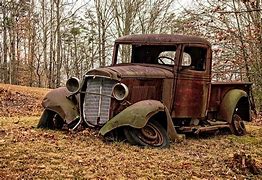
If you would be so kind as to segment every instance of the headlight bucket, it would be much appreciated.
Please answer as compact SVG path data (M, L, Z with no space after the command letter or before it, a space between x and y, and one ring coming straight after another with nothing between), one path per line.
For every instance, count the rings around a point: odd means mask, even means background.
M118 83L114 85L112 93L113 96L116 100L121 101L123 100L128 96L129 92L128 88L125 84L121 83Z
M68 79L66 83L66 87L68 90L69 91L72 93L75 93L79 90L80 86L79 79L75 77L72 77Z

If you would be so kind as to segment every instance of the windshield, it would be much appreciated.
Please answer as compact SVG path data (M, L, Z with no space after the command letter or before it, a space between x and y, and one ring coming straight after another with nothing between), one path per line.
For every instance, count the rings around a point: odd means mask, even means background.
M173 45L174 46L166 45L168 46L160 45L137 45L123 44L119 44L118 48L117 57L117 64L122 63L140 63L155 64L159 64L168 65L170 66L175 64L175 60L176 52L177 47Z

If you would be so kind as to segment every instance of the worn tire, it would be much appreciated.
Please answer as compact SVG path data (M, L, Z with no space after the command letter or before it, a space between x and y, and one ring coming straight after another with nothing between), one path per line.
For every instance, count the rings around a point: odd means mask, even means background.
M234 113L232 117L232 120L230 126L231 131L234 135L241 136L245 135L247 133L245 125L243 120L240 115L239 115L236 113Z
M45 109L42 114L38 124L37 127L38 128L56 129L62 129L63 126L65 122L64 121L58 114L53 111L46 109Z
M152 147L165 148L169 147L170 144L169 139L166 130L156 121L149 121L146 125L145 127L139 129L131 127L128 127L130 126L124 128L124 133L129 143L133 145L144 146Z

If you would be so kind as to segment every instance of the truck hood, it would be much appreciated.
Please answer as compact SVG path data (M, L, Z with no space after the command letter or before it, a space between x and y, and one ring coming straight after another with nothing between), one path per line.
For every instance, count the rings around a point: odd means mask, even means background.
M123 78L163 78L161 79L168 78L172 78L174 77L173 72L173 67L164 66L162 65L142 64L132 64L128 63L130 64L120 64L118 65L101 68L99 68L88 71L86 75L106 76L111 78L114 79L119 80Z

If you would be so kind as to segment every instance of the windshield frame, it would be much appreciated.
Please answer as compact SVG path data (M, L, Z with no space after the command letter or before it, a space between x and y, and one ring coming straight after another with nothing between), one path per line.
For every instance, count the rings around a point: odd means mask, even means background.
M180 44L175 44L177 43L171 44L155 44L139 43L121 43L117 42L114 44L114 48L112 60L112 65L122 64L120 61L120 63L118 62L119 50L121 45L128 45L132 46L131 55L131 61L128 63L134 63L134 64L138 63L151 64L155 64L169 66L169 67L171 66L178 65L180 50ZM137 46L136 47L144 46L144 49L148 47L149 51L151 46L152 48L151 52L154 49L160 48L159 53L157 53L156 57L162 53L162 52L169 51L175 51L175 56L171 58L173 58L175 62L175 63L171 65L169 64L163 64L157 63L153 61L148 63L145 60L144 62L142 61L138 62L134 61L133 52L133 47Z

